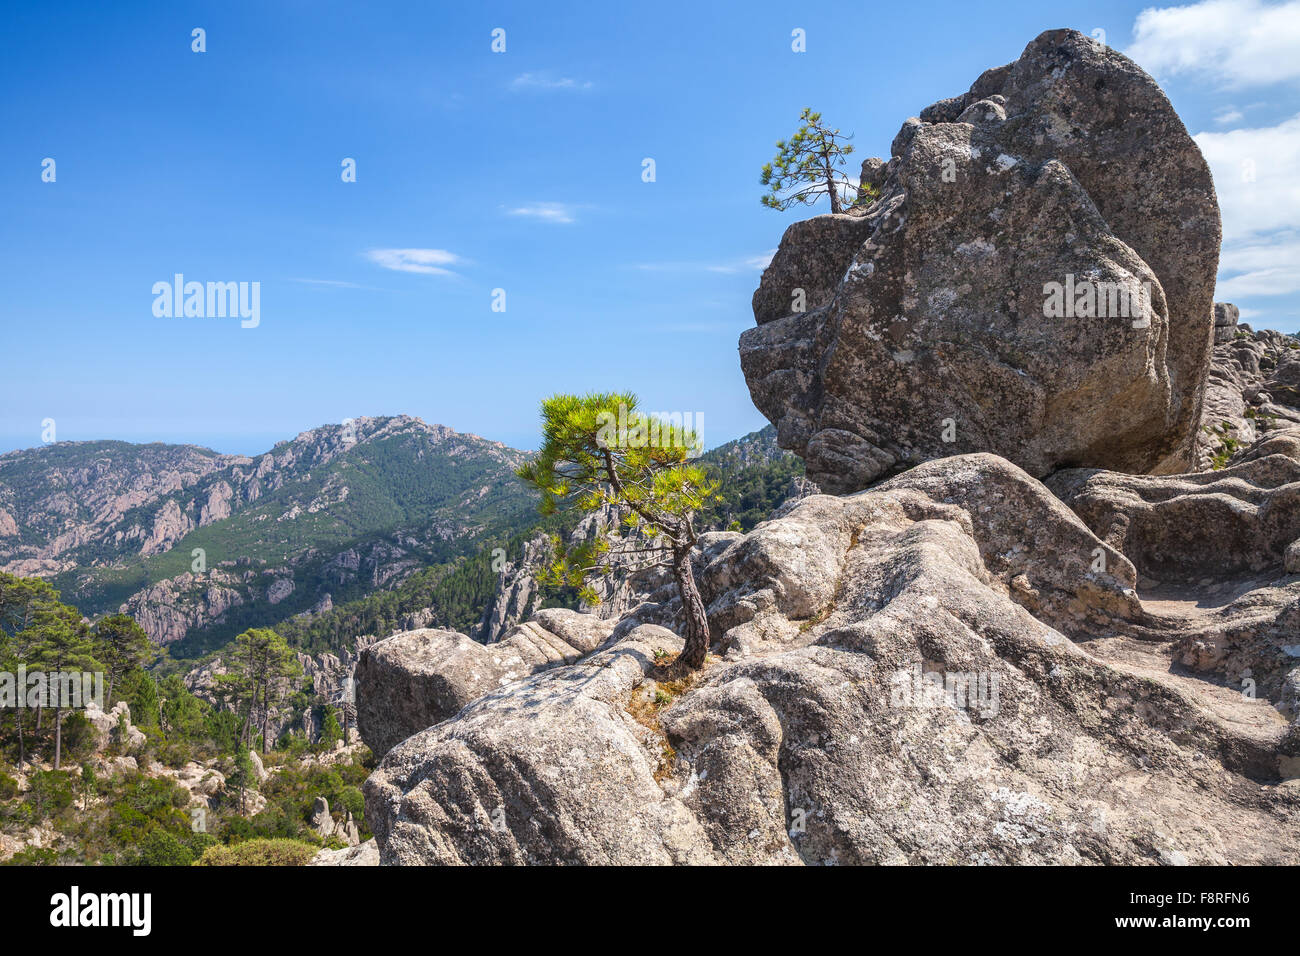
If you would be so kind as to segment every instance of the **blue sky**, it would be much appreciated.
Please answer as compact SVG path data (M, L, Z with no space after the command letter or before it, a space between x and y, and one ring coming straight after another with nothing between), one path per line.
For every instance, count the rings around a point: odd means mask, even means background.
M996 14L972 3L493 4L56 3L9 6L0 46L3 147L0 151L0 279L4 286L0 450L40 444L43 419L55 420L58 440L188 441L251 454L313 426L357 415L410 414L527 448L537 444L536 403L553 390L634 389L649 409L700 412L709 446L764 425L748 396L735 349L762 266L788 223L810 211L774 212L759 205L758 171L807 105L855 136L856 158L883 156L903 120L938 98L963 92L983 69L1010 61L1044 28L1096 29L1159 78L1214 168L1227 232L1221 288L1254 325L1300 330L1300 55L1300 5L1223 0L1150 12L1140 3L999 3ZM152 285L178 273L190 280L261 282L260 325L245 329L236 318L155 318ZM791 52L792 29L807 30L807 53ZM357 182L341 181L343 159L356 159ZM506 30L506 52L491 52L493 28ZM206 53L191 51L193 28L205 29ZM641 181L645 157L656 160L656 182ZM505 289L506 312L492 311L493 289ZM55 159L56 181L42 182L44 158Z

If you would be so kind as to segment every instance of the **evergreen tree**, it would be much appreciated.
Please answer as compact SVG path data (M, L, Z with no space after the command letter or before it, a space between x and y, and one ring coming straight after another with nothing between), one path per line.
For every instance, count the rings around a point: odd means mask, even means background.
M245 809L246 799L246 792L255 779L255 773L252 765L251 754L247 747L241 743L235 754L233 769L226 779L227 786L236 789L239 795L239 808L241 812Z
M857 193L857 198L848 205L875 198L871 191L861 190L840 171L853 148L840 133L839 129L831 129L822 123L822 115L806 107L801 113L801 126L790 139L777 141L778 153L771 162L762 166L760 183L770 188L770 192L761 197L762 204L781 211L797 203L810 205L823 195L829 196L832 214L844 213L846 196Z
M60 770L62 742L62 716L65 703L63 691L68 688L56 677L63 672L91 672L101 670L102 666L92 655L93 645L88 626L75 609L57 602L42 606L37 610L35 622L28 630L35 633L33 662L47 672L47 686L54 703L54 770ZM77 673L76 681L82 678Z
M0 667L10 673L16 673L20 666L34 663L41 636L35 627L40 611L60 607L58 592L44 580L0 573ZM22 767L26 761L26 744L24 729L27 710L25 701L15 700L13 711L18 747L18 766ZM16 695L25 695L27 688L15 686Z
M111 707L115 683L118 678L129 671L147 666L156 654L154 647L145 632L130 615L117 614L102 619L94 628L95 654L104 665L108 682L108 692L104 709Z
M343 731L333 707L326 707L325 715L320 736L321 748L327 751L333 749L334 742L343 739Z
M233 643L231 664L232 672L219 678L219 682L229 689L238 709L243 711L245 719L240 738L242 743L247 743L260 705L263 754L269 750L270 742L269 724L271 708L287 693L289 681L301 673L301 668L291 648L273 629L253 628L240 634Z
M541 493L541 511L546 516L568 508L588 515L612 504L622 516L627 536L598 535L588 542L571 547L558 535L553 540L555 559L539 578L545 586L577 586L588 603L598 603L597 594L586 582L590 577L609 573L612 563L638 562L641 569L656 566L671 567L681 600L686 633L682 659L692 669L703 666L709 647L709 624L689 559L698 539L692 516L717 494L717 487L699 466L687 464L699 450L698 436L686 429L653 419L637 410L637 398L628 392L579 396L557 394L541 404L543 444L538 456L518 470L518 476Z

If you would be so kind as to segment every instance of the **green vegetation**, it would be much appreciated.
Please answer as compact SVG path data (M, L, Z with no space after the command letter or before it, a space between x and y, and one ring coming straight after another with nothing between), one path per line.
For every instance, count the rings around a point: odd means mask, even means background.
M216 845L208 848L195 864L202 866L301 866L306 864L319 848L313 844L289 839L277 838L271 839L255 838L232 846Z
M0 829L23 838L34 828L49 832L51 839L19 851L7 862L32 865L87 864L189 865L214 846L231 847L256 838L279 838L317 849L322 843L308 822L316 797L325 796L340 813L350 812L364 832L364 804L359 787L368 772L364 753L351 763L321 766L298 761L308 750L330 749L342 730L334 720L331 733L314 745L288 734L274 751L268 747L269 710L298 696L300 706L310 697L310 689L299 687L296 660L279 634L262 628L240 635L232 647L232 672L218 683L227 707L217 707L191 694L178 674L160 676L146 668L154 656L131 617L115 614L89 629L78 610L59 601L59 593L47 582L0 573L0 670L106 670L104 710L125 699L144 743L133 743L117 731L101 732L81 711L59 706L19 707L15 697L0 707L0 755L13 769L0 772ZM214 786L207 806L195 809L189 792L166 772L182 769L195 760L226 779L225 787ZM260 739L273 773L259 785L248 752ZM251 791L259 790L266 806L251 817L244 815Z
M637 398L629 393L601 393L584 396L556 395L541 402L543 442L539 455L516 471L520 479L540 492L543 516L568 510L587 515L613 505L624 517L626 531L612 547L609 536L597 535L591 541L572 545L559 535L553 538L554 561L538 576L544 587L576 587L589 604L599 601L595 591L584 583L593 576L608 574L613 562L642 560L645 567L658 564L672 569L684 611L686 636L681 658L688 667L702 668L709 648L709 626L689 557L699 537L693 519L701 507L717 496L717 487L702 466L688 463L699 442L693 432L637 412Z
M1205 431L1218 439L1218 444L1216 448L1211 454L1212 470L1220 470L1227 467L1232 457L1243 445L1242 441L1233 434L1236 430L1235 426L1225 420L1217 426L1204 426Z
M760 183L771 190L760 198L762 203L770 208L784 210L795 204L813 204L824 194L829 197L833 215L845 212L845 197L852 194L855 198L847 203L849 207L873 201L879 195L869 186L861 188L848 179L840 169L853 151L853 146L845 141L852 137L840 136L840 129L832 129L823 124L821 114L806 107L800 114L801 126L790 139L777 141L778 153L771 162L762 166Z

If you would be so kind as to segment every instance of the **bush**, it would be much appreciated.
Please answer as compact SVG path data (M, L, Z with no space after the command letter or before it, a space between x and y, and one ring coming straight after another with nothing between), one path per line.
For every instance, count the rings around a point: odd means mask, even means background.
M0 800L8 800L17 796L19 792L19 787L16 779L0 770Z
M231 846L217 845L209 847L195 865L206 866L304 866L314 855L317 848L311 844L289 839L253 839Z
M342 811L350 812L356 821L360 821L364 816L365 805L364 794L360 788L350 785L342 788L339 792L338 808Z
M63 759L78 762L93 754L98 742L98 731L83 713L73 711L63 720L61 731L62 753Z
M141 866L190 866L194 861L194 856L190 849L172 834L162 830L154 830L141 842L138 861Z
M33 812L33 820L39 821L53 816L72 805L75 796L73 778L71 773L64 771L56 771L36 770L29 778L30 786L26 800Z
M52 848L29 847L16 853L6 861L5 865L20 866L56 866L60 864L59 852Z

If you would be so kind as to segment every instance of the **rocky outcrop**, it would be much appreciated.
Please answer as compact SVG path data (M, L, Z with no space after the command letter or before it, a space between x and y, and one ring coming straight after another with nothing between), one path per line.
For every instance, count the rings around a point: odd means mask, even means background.
M663 628L626 619L593 655L491 687L452 717L393 746L366 785L367 814L384 863L1162 863L1300 862L1300 750L1296 632L1300 585L1268 542L1220 607L1207 611L1199 582L1152 598L1142 591L1150 562L1139 542L1141 505L1113 497L1114 507L1130 515L1127 536L1113 536L1071 490L1083 519L1023 470L993 455L976 454L925 463L860 495L807 497L709 560L700 576L719 653L698 676L684 676L667 664L681 640ZM1276 497L1290 495L1281 462L1223 476ZM1179 477L1139 479L1202 502L1213 514L1225 489ZM1224 566L1196 571L1233 577L1228 554Z
M295 657L301 672L299 686L311 685L313 702L323 702L335 707L340 722L350 723L355 707L355 693L351 684L357 663L363 651L378 640L372 635L360 635L354 639L352 648L344 648L337 653L325 652L310 654L296 652ZM300 730L312 741L319 739L323 717L321 709L314 706L303 708L296 706L291 699L272 706L268 724L272 739L278 740L287 730ZM211 705L221 707L232 706L226 695L219 693L219 678L230 672L223 657L216 656L186 672L183 679L188 690ZM251 753L260 780L264 779L265 771L256 752ZM355 728L349 725L344 728L350 736L355 733Z
M83 714L93 727L97 735L96 750L102 750L110 746L116 746L124 750L140 750L147 742L146 735L132 724L129 704L123 700L117 702L108 712L104 712L94 699L87 702Z
M564 609L546 609L515 628L500 642L485 646L456 631L425 629L395 635L369 647L361 656L356 672L357 719L362 738L378 757L409 736L453 716L469 702L497 688L544 669L572 661L600 645L611 633L615 623Z
M327 839L335 834L337 827L330 812L328 800L322 796L317 796L314 801L311 815L309 821L312 827L322 839Z
M308 865L313 866L379 866L379 855L375 840L371 839L357 845L338 850L322 849L311 860Z
M1254 331L1244 325L1234 331L1232 338L1215 348L1209 374L1203 415L1196 450L1199 469L1222 468L1231 463L1277 454L1300 458L1300 340L1275 331Z
M1215 302L1214 307L1214 345L1227 343L1235 337L1240 316L1238 307L1234 304Z
M740 357L754 403L777 426L780 443L804 456L809 478L831 493L851 492L922 460L968 451L994 451L1039 477L1065 465L1165 473L1187 469L1199 420L1213 326L1212 302L1220 235L1219 213L1209 170L1194 142L1154 81L1121 54L1070 30L1038 36L1015 63L985 72L966 94L934 104L904 124L878 177L881 197L859 215L822 216L790 226L752 301L758 326L741 335Z
M244 590L246 579L253 576L214 569L200 576L189 572L157 582L133 594L118 610L133 617L154 643L165 644L182 639L190 630L222 622L230 610L245 603Z
M552 554L550 539L545 535L539 535L525 543L518 561L505 563L498 573L498 582L493 596L485 608L481 622L472 635L481 643L491 643L501 640L512 627L529 617L541 603L542 593L536 579L536 573Z

